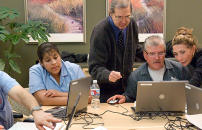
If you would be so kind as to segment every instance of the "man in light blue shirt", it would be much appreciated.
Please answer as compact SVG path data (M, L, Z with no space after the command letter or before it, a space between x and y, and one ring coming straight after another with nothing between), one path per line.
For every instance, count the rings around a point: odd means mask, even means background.
M34 97L21 87L17 81L4 72L0 71L0 128L1 130L3 126L6 129L10 128L13 124L13 118L12 109L8 100L7 96L10 96L12 99L26 107L28 110L32 111L32 114L34 118L36 126L40 129L45 125L51 128L54 128L53 125L49 125L48 121L49 122L61 122L61 120L54 118L53 117L50 113L44 113L42 110L42 109L36 111L32 108L38 107L39 105Z

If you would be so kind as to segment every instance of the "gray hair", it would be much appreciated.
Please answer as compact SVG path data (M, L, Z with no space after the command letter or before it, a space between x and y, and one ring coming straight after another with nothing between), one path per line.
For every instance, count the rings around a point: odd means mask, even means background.
M129 5L132 13L132 5L130 0L112 0L110 4L110 12L111 14L115 13L115 8L127 8Z
M165 42L163 38L157 35L151 35L153 36L149 36L149 37L145 39L144 46L144 51L148 50L147 49L147 46L157 46L162 44L163 45L165 50L166 50L166 47Z

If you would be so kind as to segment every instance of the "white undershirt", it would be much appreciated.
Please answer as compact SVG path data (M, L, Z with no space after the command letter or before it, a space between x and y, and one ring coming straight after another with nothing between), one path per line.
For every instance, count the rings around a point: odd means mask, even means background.
M165 70L165 65L164 67L158 70L151 70L148 66L148 70L150 75L154 82L155 81L163 81L163 78Z

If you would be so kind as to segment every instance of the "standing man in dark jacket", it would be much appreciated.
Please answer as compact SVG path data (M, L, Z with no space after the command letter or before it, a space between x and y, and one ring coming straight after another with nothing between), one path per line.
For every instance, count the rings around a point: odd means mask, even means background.
M90 44L89 67L89 71L93 78L97 80L100 87L100 102L102 103L107 101L107 99L115 94L121 94L125 92L127 80L130 74L133 70L133 65L135 57L136 56L140 58L144 60L142 50L138 43L138 29L135 19L131 18L132 6L130 0L112 0L110 7L109 16L105 18L101 21L95 26L91 36ZM119 44L120 40L120 32L123 32L123 46L121 50Z

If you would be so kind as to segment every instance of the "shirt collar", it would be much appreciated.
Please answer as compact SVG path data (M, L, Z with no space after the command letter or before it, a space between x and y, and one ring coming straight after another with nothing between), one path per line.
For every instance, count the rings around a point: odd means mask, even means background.
M63 60L61 60L61 76L63 77L68 75L67 71L62 71L65 69L65 65Z
M120 29L115 25L111 16L109 16L109 21L115 33L115 36L119 36L118 35L121 30L122 29ZM124 29L123 28L124 35L126 33L127 27Z

